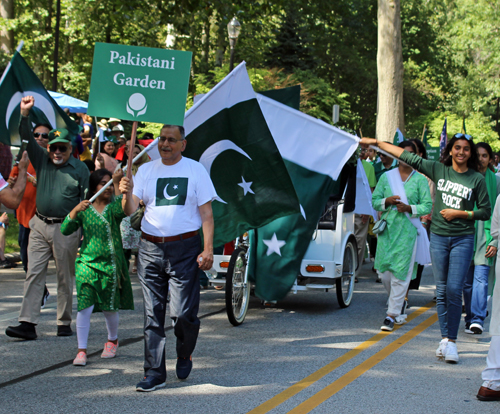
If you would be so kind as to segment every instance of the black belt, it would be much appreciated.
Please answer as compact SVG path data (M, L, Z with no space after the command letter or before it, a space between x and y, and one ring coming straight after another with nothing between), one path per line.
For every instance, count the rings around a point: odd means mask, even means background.
M37 211L36 211L35 215L47 224L59 224L63 222L64 220L64 218L52 218L46 217L42 215Z
M174 236L165 237L161 237L149 235L143 232L142 233L142 238L154 243L162 243L176 241L184 240L195 236L198 234L198 230L190 232Z

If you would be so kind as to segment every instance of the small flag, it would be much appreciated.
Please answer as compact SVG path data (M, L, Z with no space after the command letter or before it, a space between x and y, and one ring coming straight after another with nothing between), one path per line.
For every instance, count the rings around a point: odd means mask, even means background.
M466 134L467 133L466 130L465 117L463 117L463 120L461 132L462 134Z
M20 109L21 97L32 95L35 99L35 105L30 112L30 119L33 125L42 123L51 125L53 129L66 128L72 136L78 135L81 129L57 104L44 87L42 83L30 68L22 57L19 52L15 52L0 87L0 142L9 145L20 145L19 129Z
M427 130L426 125L424 125L424 129L422 137L422 142L425 147L425 148L429 147L427 140Z
M444 152L447 145L447 119L445 116L445 119L442 131L440 137L440 146L439 144L440 151L440 155L442 156Z
M399 128L397 128L395 135L393 139L393 144L397 146L398 145L402 142L404 141L404 136L402 132L401 132Z

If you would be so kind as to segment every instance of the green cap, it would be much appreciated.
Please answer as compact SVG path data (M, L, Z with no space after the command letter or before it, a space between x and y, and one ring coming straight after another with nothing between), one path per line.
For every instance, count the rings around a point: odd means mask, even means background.
M71 143L71 140L70 135L68 130L66 129L60 128L62 129L55 129L50 131L49 134L49 145L55 143Z

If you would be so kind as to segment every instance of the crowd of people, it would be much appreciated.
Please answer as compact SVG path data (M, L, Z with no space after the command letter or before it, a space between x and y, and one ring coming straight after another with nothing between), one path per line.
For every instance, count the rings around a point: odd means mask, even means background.
M494 285L492 318L490 324L492 338L485 368L482 375L484 381L477 396L480 400L500 400L500 284L495 284L495 261L498 249L500 206L497 199L500 193L500 178L496 174L492 149L487 143L475 144L471 136L457 133L448 142L440 161L427 160L417 142L405 141L398 146L368 138L361 138L361 144L367 159L368 149L379 148L381 153L379 171L383 170L373 191L372 202L376 210L383 212L376 230L378 242L375 255L374 269L380 276L389 294L387 314L381 327L382 331L392 331L395 324L405 324L406 297L412 279L416 279L419 272L417 265L432 264L436 288L436 304L441 336L435 355L449 363L458 363L459 357L456 343L461 318L463 300L465 304L465 333L482 335L487 311L489 276ZM391 163L391 157L400 161L397 167Z
M144 299L144 377L136 386L137 391L152 391L165 386L165 320L168 296L170 313L176 338L176 374L179 379L186 379L192 370L192 357L199 331L200 270L209 270L213 263L213 218L211 204L217 195L207 172L200 163L181 156L187 144L182 126L164 125L158 139L159 159L151 162L142 144L127 140L120 119L100 120L95 131L90 117L80 113L81 137L72 137L67 129L53 129L48 125L30 125L29 114L35 99L29 95L21 100L20 137L29 144L10 173L0 175L0 202L15 210L19 225L19 244L26 277L18 325L6 328L6 336L28 340L36 339L41 310L49 294L45 285L48 262L54 258L57 278L57 336L71 336L73 279L76 283L78 310L76 319L77 351L73 364L78 367L87 365L87 346L92 312L102 312L108 332L101 358L114 358L118 349L119 310L133 310L134 304L129 269L137 273ZM380 330L393 331L395 324L405 324L409 288L418 288L424 265L431 263L436 285L436 300L441 336L435 355L449 363L460 361L456 344L462 312L462 297L465 304L465 333L479 335L483 333L489 295L493 287L500 229L500 178L497 174L498 161L487 143L474 143L471 136L456 133L449 141L440 162L427 160L425 146L418 140L404 141L398 146L368 138L361 138L362 164L372 191L372 205L379 214L377 225L369 216L356 215L355 222L359 264L364 262L366 246L374 261L373 269L388 292L388 308ZM478 398L488 400L500 398L500 286L496 283L490 332L493 336ZM122 171L130 153L135 160L142 153L125 177ZM8 220L5 214L0 219L0 248ZM139 213L140 230L134 229L130 217ZM0 267L7 260L0 250ZM199 229L205 234L202 242Z

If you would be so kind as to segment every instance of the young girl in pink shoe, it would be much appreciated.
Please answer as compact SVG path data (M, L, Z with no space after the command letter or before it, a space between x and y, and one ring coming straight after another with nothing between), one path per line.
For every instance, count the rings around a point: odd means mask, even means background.
M113 186L109 186L91 205L88 200L84 200L75 207L65 219L61 227L62 234L69 235L82 228L83 240L80 250L80 254L76 261L76 281L78 305L78 312L76 322L78 346L78 353L72 364L83 367L87 362L87 344L90 327L90 317L93 312L102 312L105 318L108 334L108 339L101 354L102 358L115 358L118 346L118 339L119 309L134 309L132 289L128 272L128 267L123 250L120 229L120 222L125 216L121 203L121 195L113 200ZM91 174L89 181L89 198L98 192L112 178L116 187L122 175L121 171L112 175L107 169L100 169Z

